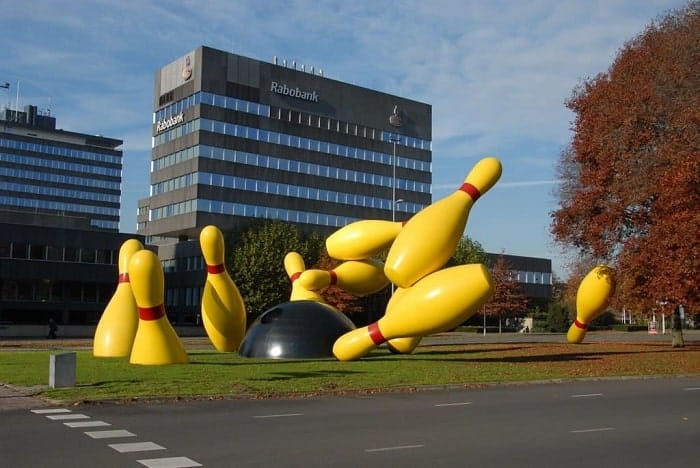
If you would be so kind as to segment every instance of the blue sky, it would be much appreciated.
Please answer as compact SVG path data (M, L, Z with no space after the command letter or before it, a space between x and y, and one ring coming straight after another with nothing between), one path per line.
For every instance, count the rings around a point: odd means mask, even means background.
M549 236L550 212L557 208L555 164L571 136L572 115L563 104L578 83L608 69L621 46L640 33L656 16L687 4L680 0L435 0L431 1L225 0L172 1L126 0L103 1L0 0L0 30L3 58L0 67L0 82L11 82L10 90L0 89L0 106L33 104L57 117L58 128L123 139L124 160L121 232L135 232L137 200L148 196L154 72L201 44L270 62L274 56L324 70L325 76L432 104L433 108L433 195L434 201L456 190L475 161L486 155L499 156L505 168L500 182L472 208L466 233L488 251L551 258L556 275L566 278L566 255Z

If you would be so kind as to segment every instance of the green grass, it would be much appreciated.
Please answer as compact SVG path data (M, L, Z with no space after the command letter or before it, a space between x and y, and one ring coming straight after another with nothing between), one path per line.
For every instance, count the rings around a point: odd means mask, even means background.
M295 360L276 360L244 358L234 353L221 353L204 349L189 350L190 364L159 366L130 365L127 358L94 358L90 350L77 350L76 386L71 388L40 388L41 396L70 402L137 398L258 397L328 393L390 391L432 385L470 385L486 383L633 375L670 374L700 374L700 344L674 349L663 343L622 344L616 343L597 343L586 345L573 345L546 343L519 343L515 344L497 344L421 346L411 355L394 355L381 348L358 362L339 362L333 359ZM0 355L0 381L18 386L30 387L48 384L49 355L66 349L49 351L1 350Z

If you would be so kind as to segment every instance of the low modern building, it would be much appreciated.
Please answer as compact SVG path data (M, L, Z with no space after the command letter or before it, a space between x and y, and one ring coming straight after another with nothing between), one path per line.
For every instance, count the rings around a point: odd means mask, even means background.
M552 264L551 259L503 254L487 253L490 265L495 265L499 258L503 257L508 270L510 272L512 279L520 285L521 291L528 299L528 307L538 307L542 310L545 310L552 297Z
M96 323L117 285L117 266L119 248L125 239L144 237L118 233L122 161L121 140L56 129L56 118L41 112L34 106L26 106L24 112L6 109L0 113L0 322L5 325L46 323L50 317L62 324Z

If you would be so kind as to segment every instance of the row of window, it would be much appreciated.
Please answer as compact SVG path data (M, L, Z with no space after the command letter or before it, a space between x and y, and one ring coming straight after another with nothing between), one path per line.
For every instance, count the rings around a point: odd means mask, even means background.
M351 170L325 165L310 163L247 152L220 148L204 145L198 145L177 152L152 162L152 170L161 169L170 165L166 161L173 164L197 157L201 157L224 160L252 166L329 178L337 180L348 181L387 187L391 187L394 178L377 174ZM422 193L430 193L431 185L417 181L396 178L397 188L404 190Z
M12 206L35 209L43 209L64 212L74 212L106 216L119 216L119 208L112 208L72 203L68 203L37 199L12 197L8 196L0 196L0 205Z
M9 191L21 193L28 193L51 197L63 197L96 202L115 203L120 203L120 195L110 194L102 192L89 192L64 188L41 185L33 185L26 183L17 183L3 182L3 189Z
M122 164L122 156L102 153L73 148L63 147L41 143L27 142L8 138L0 137L0 147L9 148L22 151L29 151L43 154L75 158L104 163Z
M191 271L200 271L206 268L205 262L202 256L198 255L199 256L177 257L179 258L161 260L164 272Z
M151 195L154 195L198 184L269 194L312 200L378 209L390 210L392 203L391 199L375 197L369 195L340 192L316 188L233 176L230 175L202 172L188 174L153 185ZM402 202L396 209L405 212L414 213L422 209L424 205L411 202Z
M59 160L36 157L6 153L0 153L0 162L6 162L50 169L55 170L61 170L84 174L92 174L117 178L121 179L121 168L112 168L86 164L75 163Z
M184 289L185 294L184 301L186 306L200 306L200 299L203 292L203 287L188 287ZM166 289L165 294L165 303L166 307L171 306L180 306L180 289Z
M90 187L109 190L120 190L120 182L116 181L112 181L59 174L42 171L35 171L12 168L4 167L0 167L0 176L12 177L32 180L36 180L44 182L77 185L85 187Z
M306 138L279 132L270 131L242 125L207 119L196 119L153 137L153 147L158 146L191 133L199 131L206 131L275 144L292 147L308 151L314 151L337 156L388 165L393 165L393 154L391 154ZM397 159L397 166L424 172L431 172L432 164L429 162L402 157Z
M9 258L27 260L99 264L116 264L118 259L118 252L113 249L79 248L53 245L37 244L28 243L20 241L10 241L0 240L0 258Z
M59 302L70 301L74 302L103 303L108 302L114 293L114 286L98 283L73 281L27 280L18 280L4 279L0 288L0 299L4 301L26 301Z
M276 208L220 201L220 200L194 199L157 208L150 210L151 221L198 211L218 214L279 220L296 223L336 227L341 227L357 220L351 217ZM141 222L138 228L142 232L147 227Z
M509 272L510 278L520 283L531 284L539 284L552 285L552 274L548 272L540 272L524 271L514 270Z
M423 150L431 150L431 141L414 137L394 134L377 129L314 114L275 107L271 109L271 106L207 92L198 92L165 107L155 112L153 116L153 124L179 114L190 107L202 104L238 111L312 127L361 137L374 140L379 139L383 141L393 141L400 145Z

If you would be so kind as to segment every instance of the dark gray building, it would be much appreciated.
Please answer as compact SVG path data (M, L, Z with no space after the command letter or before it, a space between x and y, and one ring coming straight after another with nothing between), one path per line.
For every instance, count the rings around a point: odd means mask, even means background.
M122 161L121 140L56 129L56 118L39 112L35 106L26 106L24 112L6 109L0 113L0 321L5 327L23 323L34 324L47 322L50 317L62 324L96 323L117 285L118 249L126 239L140 236L118 233Z
M160 243L159 238L195 238L203 226L214 224L224 231L234 228L251 218L276 219L295 223L305 230L328 233L356 219L391 219L393 215L405 219L431 202L431 141L432 111L430 105L326 78L320 70L284 61L268 63L205 47L200 47L158 70L155 79L151 188L150 197L139 202L137 230L151 242Z

